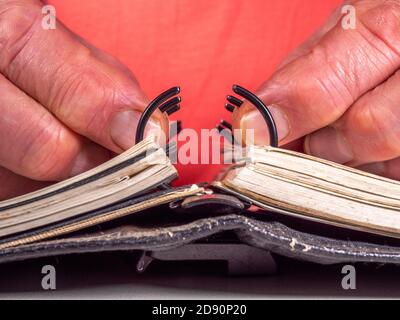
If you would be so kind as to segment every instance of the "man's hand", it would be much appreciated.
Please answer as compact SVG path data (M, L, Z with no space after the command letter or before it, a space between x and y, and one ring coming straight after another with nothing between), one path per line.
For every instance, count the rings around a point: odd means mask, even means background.
M257 92L264 102L271 106L271 110L276 120L282 145L297 141L305 136L304 149L307 153L340 163L364 169L371 172L400 180L400 71L400 0L353 0L346 3L354 6L357 18L355 29L343 29L341 21L341 10L339 9L321 30L292 54L277 71ZM256 144L267 144L269 139L263 118L250 105L246 104L234 113L234 127L244 129L255 128Z
M43 3L37 0L0 0L0 195L0 200L32 190L44 185L40 181L57 181L76 175L109 159L110 151L119 153L133 145L136 127L141 113L148 102L133 75L119 62L91 46L68 30L58 21L56 30L45 30L42 26L42 11ZM167 129L167 119L159 112L147 128L151 130Z

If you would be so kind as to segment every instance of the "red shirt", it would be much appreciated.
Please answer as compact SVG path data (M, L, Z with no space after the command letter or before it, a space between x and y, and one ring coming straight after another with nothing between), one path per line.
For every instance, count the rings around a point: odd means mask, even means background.
M231 85L236 83L254 90L268 78L282 59L321 25L342 0L84 0L50 0L51 4L55 5L58 17L71 29L96 46L116 56L132 70L147 95L152 98L171 86L178 85L182 86L182 110L172 117L183 120L183 128L192 128L198 131L202 128L214 128L221 118L230 119L230 115L224 108L226 94L231 93ZM212 180L221 168L217 165L179 165L178 169L181 177L180 183L188 183Z

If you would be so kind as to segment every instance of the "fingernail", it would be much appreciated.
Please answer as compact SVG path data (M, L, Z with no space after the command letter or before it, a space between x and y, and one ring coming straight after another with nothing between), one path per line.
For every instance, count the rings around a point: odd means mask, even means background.
M386 170L385 164L381 162L382 163L374 163L363 165L358 168L359 169L366 172L377 175L383 175L385 172L385 168Z
M92 159L91 155L84 151L79 153L77 157L76 157L69 174L70 177L73 177L86 171L93 168L94 166L91 161Z
M135 144L135 140L136 130L142 113L135 111L122 111L124 112L117 113L112 120L110 126L110 134L112 139L117 146L124 150L128 149ZM160 127L157 123L152 120L148 120L145 131L146 135L151 134L157 135L161 131Z
M70 177L73 177L88 170L90 168L89 163L88 154L84 152L80 152L82 153L79 153L74 162L70 171Z
M99 165L109 160L110 158L110 152L102 147L96 144L92 143L87 143L84 147L75 158L70 170L68 177L72 177L82 173Z
M309 154L321 158L332 161L337 163L344 164L351 161L354 157L353 153L344 136L339 131L332 127L327 127L312 134L306 138L305 143L305 151Z
M267 124L262 116L259 111L253 110L243 116L241 120L241 128L243 131L250 130L254 130L254 143L257 145L270 145L270 137L268 128ZM271 112L275 121L277 128L279 141L283 140L289 135L290 129L288 118L281 108L275 105L272 105L267 107Z

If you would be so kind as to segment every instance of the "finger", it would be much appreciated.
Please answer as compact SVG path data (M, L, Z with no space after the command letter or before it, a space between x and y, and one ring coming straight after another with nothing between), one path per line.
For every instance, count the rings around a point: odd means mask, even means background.
M398 89L400 85L400 70L383 84L365 95L361 98L336 122L332 126L324 128L312 134L306 139L305 146L307 153L330 160L341 163L345 163L352 166L357 166L368 163L386 161L400 156L400 110L398 106L400 102L400 93Z
M335 27L342 15L341 11L342 7L338 7L332 14L328 19L324 25L320 28L298 47L289 54L281 63L278 68L278 70L300 57L310 53L315 45L319 43L319 42L323 37L326 34ZM354 2L354 0L348 0L343 4L349 4Z
M1 1L0 8L2 15L0 22L0 42L2 46L0 53L0 71L18 87L50 110L53 114L70 128L113 151L119 152L133 145L136 127L143 110L148 102L134 77L119 62L89 45L69 31L59 21L55 30L46 30L42 28L42 4L36 0L14 1ZM154 121L148 125L157 132L161 126L167 133L167 119L157 111Z
M389 161L373 163L364 165L359 167L358 169L377 175L396 180L400 180L400 158L395 158L397 159L389 160Z
M294 151L303 153L304 151L304 142L305 138L303 137L299 139L298 139L287 144L283 146L281 146L285 149Z
M109 159L109 151L79 136L67 128L48 111L13 85L0 74L0 138L0 166L7 168L17 174L25 176L35 180L48 181L62 180L93 167Z
M400 29L399 8L400 4L384 1L358 1L354 3L356 9L357 17L356 29L345 30L339 22L318 41L309 53L296 59L279 70L261 88L258 93L262 100L269 105L276 120L281 144L285 144L309 133L326 126L339 118L359 97L384 81L400 66L400 39L396 33ZM234 125L243 129L243 133L248 129L255 129L255 143L260 144L268 144L269 137L263 120L250 104L244 104L234 115Z
M0 167L0 201L8 199L22 195L46 187L51 184L48 182L41 182L29 179L21 176L14 173L9 170Z

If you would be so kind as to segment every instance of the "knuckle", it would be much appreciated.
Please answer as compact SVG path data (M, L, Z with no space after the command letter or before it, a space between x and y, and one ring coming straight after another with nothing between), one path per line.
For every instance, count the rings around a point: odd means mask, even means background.
M63 169L64 163L68 163L68 154L64 154L65 158L60 161L60 154L59 149L64 143L63 138L62 127L55 124L50 115L45 115L40 121L36 127L31 130L29 135L21 146L24 151L17 166L30 178L41 181L45 181L58 180Z
M364 28L366 28L368 33L374 38L380 42L383 42L390 50L393 54L400 55L400 39L398 35L400 30L400 0L384 0L377 2L377 5L364 9L362 0L356 6L356 10L360 12L359 17L359 21Z
M400 180L400 158L398 158L388 161L384 164L385 170L384 175L389 178L397 180Z
M14 60L16 60L27 45L33 34L36 26L40 24L41 14L40 8L29 1L6 1L0 5L0 70L4 71L12 65Z
M349 127L357 131L357 135L364 143L358 146L363 149L367 145L374 157L379 156L381 161L390 159L400 154L400 129L396 129L400 120L400 112L393 113L391 109L368 105L359 105L352 113L348 120Z
M400 129L398 129L398 125L400 122L400 112L393 112L388 109L373 108L369 107L372 120L375 124L375 135L378 139L378 151L386 157L388 158L392 158L395 156L400 155Z
M100 136L109 114L112 110L112 106L116 105L115 101L117 95L115 86L107 75L96 69L90 66L81 65L79 68L81 72L77 72L77 65L69 66L65 67L58 79L62 79L63 82L53 86L54 90L50 92L48 105L51 111L66 123L74 130L91 138L96 140ZM54 79L56 82L61 80Z
M298 112L302 112L308 121L312 121L317 128L324 126L329 124L340 117L354 100L354 98L351 93L350 82L345 73L340 72L337 60L333 66L324 47L316 46L308 56L303 59L309 60L304 63L305 66L314 70L304 70L303 75L293 79L290 88L290 96L293 97L293 101L304 107ZM308 75L313 73L313 78ZM323 64L324 68L319 67Z

